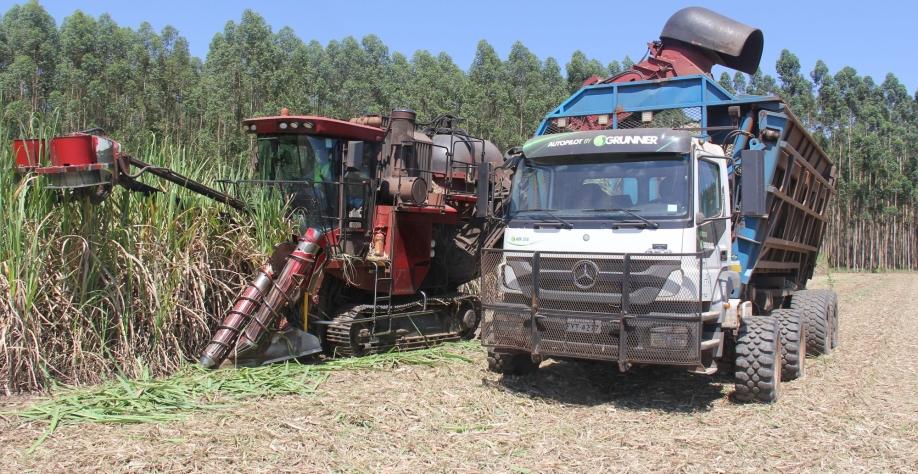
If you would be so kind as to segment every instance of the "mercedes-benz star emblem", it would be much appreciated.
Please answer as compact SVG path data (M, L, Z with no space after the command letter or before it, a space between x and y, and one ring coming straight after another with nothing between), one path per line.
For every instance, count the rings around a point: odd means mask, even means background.
M593 261L587 260L583 260L576 262L572 269L573 282L579 289L587 289L591 288L595 285L599 272L599 268Z

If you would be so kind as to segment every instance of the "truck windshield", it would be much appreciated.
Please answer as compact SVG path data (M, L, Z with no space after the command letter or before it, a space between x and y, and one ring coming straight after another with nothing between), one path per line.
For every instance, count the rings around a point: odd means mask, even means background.
M548 210L563 218L578 219L654 220L687 218L690 209L689 190L689 160L687 155L673 154L653 154L625 155L613 155L581 157L575 156L558 163L538 163L524 159L514 174L509 217L540 218L539 213Z

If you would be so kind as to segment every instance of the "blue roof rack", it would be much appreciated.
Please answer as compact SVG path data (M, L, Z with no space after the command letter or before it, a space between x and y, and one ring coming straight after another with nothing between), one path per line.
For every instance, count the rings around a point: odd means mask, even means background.
M652 112L676 109L698 109L687 114L697 128L705 128L714 125L725 125L729 123L722 118L712 117L712 107L724 107L732 105L757 104L768 102L780 103L780 99L773 96L753 96L732 94L706 75L696 75L668 79L591 85L581 88L543 118L535 135L541 135L557 132L552 126L552 121L559 118L580 117L595 115L609 115L609 128L630 128L627 123L620 124L620 115L629 113Z

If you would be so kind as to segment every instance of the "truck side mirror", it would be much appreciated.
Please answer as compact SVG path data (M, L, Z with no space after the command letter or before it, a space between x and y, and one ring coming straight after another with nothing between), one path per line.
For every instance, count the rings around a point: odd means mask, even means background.
M694 221L696 226L700 226L704 224L707 220L705 216L702 212L698 211L697 210L694 217Z
M484 162L479 165L476 193L477 191L477 199L475 213L475 217L482 218L490 217L491 212L490 205L490 196L492 177L492 164L489 162Z
M766 199L767 195L767 184L765 181L765 150L742 150L740 155L742 164L741 187L741 216L763 216L767 215Z
M363 161L364 155L364 147L365 145L363 141L348 141L345 163L346 169L362 169L364 165Z

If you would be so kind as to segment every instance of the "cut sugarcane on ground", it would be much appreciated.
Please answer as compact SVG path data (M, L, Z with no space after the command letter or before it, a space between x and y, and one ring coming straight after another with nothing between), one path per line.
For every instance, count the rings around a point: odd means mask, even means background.
M909 295L918 294L918 275L903 273L871 274L837 273L816 278L812 287L834 287L839 297L841 347L831 356L808 360L807 377L784 384L781 400L775 405L737 404L728 400L733 385L728 373L710 378L664 368L641 369L619 375L614 366L561 362L546 363L535 375L503 378L485 370L484 351L475 345L443 348L438 354L453 354L416 363L408 360L376 364L350 359L353 370L323 369L293 394L266 396L272 389L284 394L285 381L251 397L215 392L183 399L222 406L179 409L180 420L145 423L75 423L65 420L31 454L27 451L49 429L47 418L32 420L6 414L0 420L0 454L8 471L217 471L232 467L251 471L270 470L279 466L296 471L493 471L512 472L656 470L700 472L721 471L910 471L918 464L918 400L908 395L918 391L918 343L912 335L918 332L918 308ZM15 397L2 401L2 412L20 412L46 400L36 397Z

